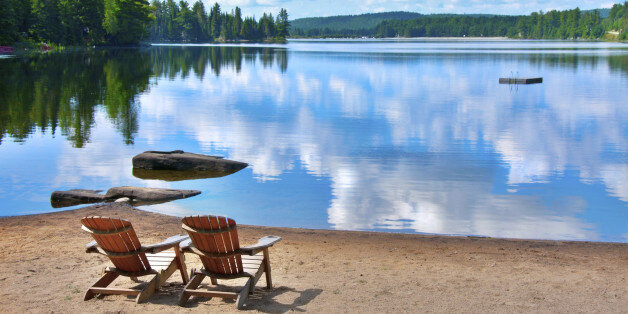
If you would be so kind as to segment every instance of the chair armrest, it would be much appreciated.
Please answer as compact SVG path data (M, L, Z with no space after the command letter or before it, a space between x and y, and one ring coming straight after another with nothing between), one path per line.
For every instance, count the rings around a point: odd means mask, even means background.
M184 252L191 252L191 247L193 247L193 245L192 240L188 238L180 243L180 250Z
M254 255L263 250L274 245L275 243L279 242L282 238L278 236L266 236L264 237L259 239L257 243L254 245L245 247L241 247L240 250L243 254L252 255Z
M186 235L177 235L171 237L160 243L144 246L142 246L141 250L142 252L154 254L168 249L177 246L181 242L190 238Z

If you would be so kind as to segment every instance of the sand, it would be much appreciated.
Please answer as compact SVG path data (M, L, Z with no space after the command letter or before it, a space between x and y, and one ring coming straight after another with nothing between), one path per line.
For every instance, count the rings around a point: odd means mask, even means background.
M253 244L261 236L272 234L284 238L270 251L274 290L257 289L245 309L266 312L306 311L317 312L569 312L628 312L628 244L555 241L536 241L359 232L354 232L238 226L242 245ZM28 216L0 218L0 312L134 312L237 311L234 302L220 299L193 298L185 309L176 305L183 284L178 273L172 276L165 287L146 303L136 304L130 296L109 296L83 301L83 293L100 275L109 262L104 256L84 253L84 245L92 240L89 235L81 230L79 218L89 215L120 217L131 220L143 244L156 243L172 235L182 233L179 218L136 210L128 206L118 205L112 207L94 206L70 211ZM187 268L200 267L198 257L186 255ZM125 278L115 280L118 286L129 288L138 285ZM263 277L257 285L265 287Z

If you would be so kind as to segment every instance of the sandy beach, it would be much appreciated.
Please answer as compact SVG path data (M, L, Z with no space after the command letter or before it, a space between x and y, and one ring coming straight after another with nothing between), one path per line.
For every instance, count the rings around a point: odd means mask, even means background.
M284 239L270 250L274 290L257 289L245 309L264 312L309 311L314 312L552 312L586 312L625 313L628 308L628 244L554 241L506 240L502 239L314 230L239 226L241 245L251 244L264 235L278 235ZM237 311L234 302L217 299L193 298L185 309L176 305L183 284L178 273L172 276L165 287L146 303L136 305L132 297L112 296L83 301L83 293L100 275L109 262L104 256L84 253L84 245L92 239L80 229L80 218L90 215L121 217L131 221L143 244L156 243L172 235L182 233L180 218L136 210L127 205L98 206L41 215L0 218L0 312L130 312ZM187 268L200 267L198 257L186 255ZM115 282L122 287L132 287L138 284L122 277ZM262 278L258 285L263 288L266 282Z

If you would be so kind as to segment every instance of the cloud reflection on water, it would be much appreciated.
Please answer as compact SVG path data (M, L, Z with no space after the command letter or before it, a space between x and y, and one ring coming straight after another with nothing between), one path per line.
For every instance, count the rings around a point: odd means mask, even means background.
M597 71L607 71L604 59L592 61L592 68L581 68L572 76L562 76L564 68L526 62L525 58L512 62L492 56L468 59L456 57L417 57L395 62L382 57L332 57L293 54L289 70L284 76L271 68L243 67L239 73L224 70L220 76L200 80L189 78L180 83L159 82L161 87L141 97L143 114L154 118L150 130L173 128L189 133L207 150L217 147L228 151L230 158L248 162L259 180L280 179L281 175L294 169L296 160L312 175L330 178L333 198L327 212L330 225L338 229L407 229L420 232L534 238L598 239L594 226L577 218L591 205L580 195L558 195L549 202L541 196L494 192L496 185L506 184L508 191L517 191L527 185L548 183L561 177L570 169L575 169L583 183L603 181L612 195L624 201L628 199L626 166L603 157L609 150L624 153L628 136L622 126L628 119L628 109L618 105L617 98L600 96L623 86L618 81L583 79L588 76L602 76ZM511 66L546 74L546 85L525 87L515 91L496 84L497 77ZM175 89L194 93L184 105L167 103ZM174 108L167 125L160 125L157 118L163 107ZM504 184L494 167L496 161L508 170ZM552 92L572 89L574 93ZM372 156L368 152L380 150Z
M73 56L80 66L72 67L79 73L86 70L94 80L82 80L78 88L49 83L54 88L42 89L42 95L79 91L100 96L68 108L65 97L59 97L59 115L45 101L33 101L30 107L18 104L19 97L10 97L12 108L23 108L28 121L14 120L16 115L0 115L6 122L2 135L24 142L22 148L32 149L29 138L40 112L50 113L52 130L59 116L63 136L67 137L49 162L56 172L39 181L42 196L52 188L106 188L120 184L204 190L200 197L161 205L149 209L176 215L203 212L220 204L227 215L231 206L248 207L247 217L257 217L262 202L267 214L284 226L307 216L312 226L354 230L394 230L446 234L469 234L505 237L567 239L606 239L625 241L626 225L616 225L625 217L628 194L628 129L628 107L621 105L628 88L624 54L604 57L561 52L510 54L468 53L463 49L443 54L400 49L405 43L385 43L397 47L389 52L330 53L296 49L289 52L267 48L166 47L127 52L127 63L141 62L142 73L126 73L115 50L97 54L101 67L90 68L81 56ZM251 164L249 170L220 180L234 185L219 188L216 179L169 183L153 180L143 181L131 176L131 156L148 149L168 150L183 149L221 155ZM545 84L515 88L497 84L497 78L513 72L543 75ZM18 182L10 186L14 192L33 190L29 180L16 171L1 170ZM316 200L310 207L324 203L328 203L300 213L302 199ZM116 100L117 89L128 84L138 87ZM331 188L322 192L309 180L322 181ZM41 81L59 82L59 72L47 71L53 79ZM23 76L23 90L30 90L31 79ZM15 151L12 144L2 143L0 150ZM295 195L280 202L281 192ZM355 44L341 44L342 49L351 50ZM42 59L36 66L55 64ZM331 47L312 43L320 51ZM29 68L21 62L15 69ZM104 68L111 75L101 78Z

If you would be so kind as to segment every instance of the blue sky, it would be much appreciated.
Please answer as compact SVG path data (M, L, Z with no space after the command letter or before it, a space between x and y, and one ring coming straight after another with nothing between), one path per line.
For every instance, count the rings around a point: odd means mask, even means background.
M241 7L245 16L254 15L258 17L264 12L271 12L275 15L281 7L287 9L291 19L307 17L341 15L393 11L407 11L423 13L479 13L502 14L527 14L531 12L541 10L546 11L554 9L560 10L573 8L577 6L583 9L588 9L604 7L610 7L616 2L604 0L530 0L526 1L516 0L378 0L225 0L218 2L222 8L230 11L236 6ZM216 1L203 0L208 7Z

